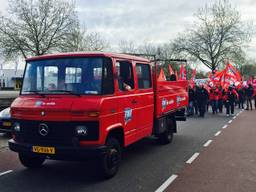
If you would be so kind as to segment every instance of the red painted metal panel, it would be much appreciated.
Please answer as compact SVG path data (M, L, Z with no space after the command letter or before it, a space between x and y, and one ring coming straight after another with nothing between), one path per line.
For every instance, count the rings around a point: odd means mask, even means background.
M30 95L18 97L12 104L11 109L12 117L16 119L44 121L60 121L64 123L71 121L93 121L98 120L100 127L100 136L98 141L83 141L79 144L86 145L103 145L110 130L120 127L124 130L125 139L125 145L128 145L144 137L152 134L154 118L162 117L165 113L174 112L178 109L186 107L188 104L188 91L187 93L188 82L184 80L180 81L165 81L157 82L152 74L152 88L142 90L138 89L138 84L135 69L136 62L149 64L148 60L143 58L121 54L105 53L67 53L65 54L59 54L34 57L26 60L28 61L69 57L109 57L113 59L113 67L114 67L116 59L122 59L131 62L133 66L135 86L134 90L122 92L118 90L118 85L116 77L115 80L115 93L112 95L93 96L83 95L79 96L71 95L46 95L43 97L39 95ZM90 116L91 113L100 114L97 116ZM112 69L115 73L115 68Z

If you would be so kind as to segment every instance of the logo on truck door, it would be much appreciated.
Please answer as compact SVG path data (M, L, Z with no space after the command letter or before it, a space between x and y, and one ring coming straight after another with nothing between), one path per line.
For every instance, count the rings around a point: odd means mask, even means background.
M167 106L167 101L164 97L162 100L162 110L165 110Z
M126 124L130 121L132 120L132 109L130 108L125 108L124 111L124 116L125 124Z
M177 101L176 99L177 105L178 106L179 106L181 102L186 100L186 97L177 96Z

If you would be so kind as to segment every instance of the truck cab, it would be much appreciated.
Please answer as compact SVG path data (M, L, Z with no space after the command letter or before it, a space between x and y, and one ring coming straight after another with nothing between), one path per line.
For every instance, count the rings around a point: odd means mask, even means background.
M148 59L129 55L108 53L68 53L40 56L27 59L22 88L19 97L11 104L11 113L13 124L13 139L8 142L11 150L18 152L20 161L25 167L40 167L46 159L69 160L81 160L89 158L99 160L102 175L108 178L113 176L117 173L120 162L122 148L127 146L145 137L155 135L161 138L162 142L168 143L172 138L172 133L176 131L173 126L176 122L174 112L185 106L187 101L186 82L181 82L171 85L165 82L160 83L157 90L152 65ZM172 124L172 129L165 128Z

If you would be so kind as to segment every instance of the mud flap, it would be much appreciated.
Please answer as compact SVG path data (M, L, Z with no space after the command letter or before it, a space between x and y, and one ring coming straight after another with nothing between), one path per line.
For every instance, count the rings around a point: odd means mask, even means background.
M167 119L166 117L162 117L160 118L155 120L154 127L154 134L157 135L158 135L165 132L167 128Z
M185 109L181 109L179 110L175 113L175 117L176 121L186 121Z

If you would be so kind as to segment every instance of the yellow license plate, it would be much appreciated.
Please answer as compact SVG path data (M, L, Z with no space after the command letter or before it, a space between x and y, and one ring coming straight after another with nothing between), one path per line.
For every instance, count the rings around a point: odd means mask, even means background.
M11 122L3 122L3 124L2 125L7 127L11 127L12 123L11 125Z
M32 150L33 150L34 153L38 153L49 154L55 154L55 148L53 147L45 147L37 146L33 146Z

